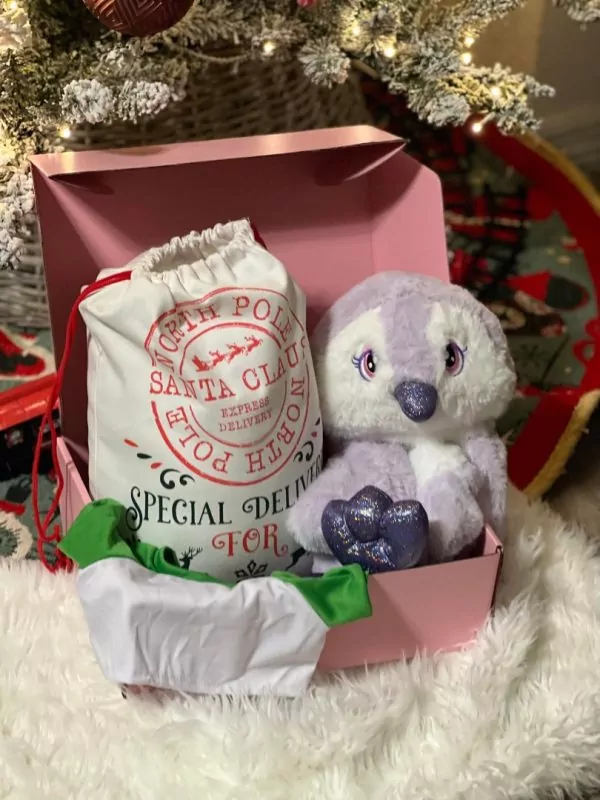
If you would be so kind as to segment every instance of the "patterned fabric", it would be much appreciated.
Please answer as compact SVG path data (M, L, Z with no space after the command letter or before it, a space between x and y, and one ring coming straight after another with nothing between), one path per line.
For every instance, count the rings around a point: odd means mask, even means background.
M35 542L35 527L33 513L31 489L31 477L28 473L0 483L0 557L19 559L27 558L32 559L38 558ZM50 506L55 490L55 483L51 475L43 475L40 480L40 510L43 516ZM49 549L48 556L52 559L55 555Z
M452 281L462 284L498 315L507 334L518 372L520 391L500 427L509 445L514 443L544 393L580 385L585 373L584 351L590 326L597 327L598 308L592 276L583 249L570 233L558 211L517 173L484 147L459 136L461 132L445 141L438 135L438 152L429 162L443 179ZM445 148L452 145L458 152L452 168Z
M0 392L5 392L26 382L33 382L53 372L54 368L50 330L45 330L40 332L14 331L0 324ZM0 404L2 399L0 395Z
M37 558L35 543L30 473L31 452L23 453L23 448L32 449L33 435L27 426L7 427L12 416L13 390L24 385L31 385L32 390L40 379L54 371L50 331L46 330L38 332L14 331L0 325L0 429L0 557L18 559ZM50 473L40 477L40 508L43 513L49 508L56 486ZM47 473L49 465L46 457L44 466ZM26 402L26 394L25 399L19 398L19 403Z

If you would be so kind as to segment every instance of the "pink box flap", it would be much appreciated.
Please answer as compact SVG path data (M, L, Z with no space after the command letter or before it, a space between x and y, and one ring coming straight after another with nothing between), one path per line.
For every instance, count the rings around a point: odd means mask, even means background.
M48 177L58 177L87 173L180 165L192 162L217 162L300 153L352 148L368 145L384 144L393 151L404 144L402 140L387 132L365 125L349 127L230 139L221 139L205 142L190 142L173 145L154 146L95 151L57 153L32 156L31 163Z
M122 266L144 249L163 244L171 238L236 218L251 217L272 252L282 261L307 294L310 326L338 296L372 273L385 270L401 270L426 274L448 280L448 272L441 189L437 176L402 151L403 141L372 127L353 127L212 142L199 142L115 151L53 154L33 157L32 164L55 348L58 360L62 355L68 316L82 286L93 281L101 269ZM61 394L64 434L78 454L85 452L87 441L85 375L85 335L77 335Z

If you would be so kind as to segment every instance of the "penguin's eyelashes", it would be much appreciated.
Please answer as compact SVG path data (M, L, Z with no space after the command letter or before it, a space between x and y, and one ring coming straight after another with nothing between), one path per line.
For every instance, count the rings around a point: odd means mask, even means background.
M377 369L377 356L372 348L367 347L357 356L352 356L352 362L362 379L366 381L371 381L375 376Z
M465 356L467 349L466 347L462 348L454 341L450 340L447 345L444 352L445 356L445 367L448 374L452 376L456 376L460 374L464 368Z

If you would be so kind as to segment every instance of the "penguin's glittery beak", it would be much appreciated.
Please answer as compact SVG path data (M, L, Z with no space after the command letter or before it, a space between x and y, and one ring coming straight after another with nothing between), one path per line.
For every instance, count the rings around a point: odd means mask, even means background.
M405 381L398 384L395 388L393 392L404 414L413 422L423 422L429 420L435 413L437 406L438 394L436 388L430 384L419 381Z

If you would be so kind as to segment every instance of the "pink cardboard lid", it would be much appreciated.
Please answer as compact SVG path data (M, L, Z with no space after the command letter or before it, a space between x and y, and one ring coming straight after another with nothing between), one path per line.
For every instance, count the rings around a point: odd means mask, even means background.
M340 295L369 275L382 270L404 270L448 279L445 231L440 183L435 174L402 152L403 141L370 126L366 126L121 150L42 155L31 158L56 357L62 356L68 316L82 286L93 281L102 268L124 266L141 251L167 242L170 238L233 219L250 217L273 253L280 258L308 296L310 325ZM61 398L63 431L75 452L84 455L87 447L85 335L78 334L66 373Z
M403 141L391 134L370 126L357 126L300 132L199 142L195 141L177 144L94 151L56 153L32 156L31 163L48 177L57 177L88 173L181 165L190 163L215 162L341 149L355 148L365 145L386 144L389 152L403 146Z

